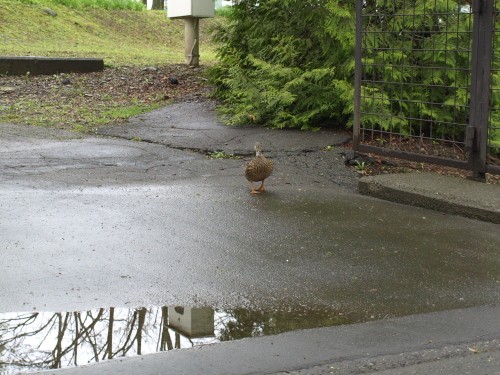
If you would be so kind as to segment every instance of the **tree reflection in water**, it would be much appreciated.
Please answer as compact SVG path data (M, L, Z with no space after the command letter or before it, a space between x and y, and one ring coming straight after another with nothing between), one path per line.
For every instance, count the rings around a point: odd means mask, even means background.
M199 308L158 306L154 307L133 309L125 308L104 308L82 312L46 312L6 313L0 314L0 374L8 374L17 372L59 368L93 363L118 357L138 355L249 337L274 334L292 330L349 323L344 317L333 311L266 312L242 309L224 310L215 310L207 307Z

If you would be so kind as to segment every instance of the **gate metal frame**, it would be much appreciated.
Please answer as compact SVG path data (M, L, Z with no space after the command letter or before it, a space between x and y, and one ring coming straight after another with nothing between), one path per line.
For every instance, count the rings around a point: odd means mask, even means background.
M495 30L495 13L494 0L473 0L471 6L472 18L472 38L470 76L470 97L468 109L469 117L468 124L463 124L464 134L464 139L459 142L465 149L464 159L460 160L398 149L363 143L365 131L372 131L372 138L374 129L366 129L362 127L362 83L374 83L369 80L363 81L363 38L365 31L363 27L363 4L367 4L367 0L356 0L356 35L355 58L355 85L353 143L356 151L378 154L420 162L424 162L471 170L475 179L485 180L485 173L493 173L500 174L500 166L488 164L488 130L491 110L500 110L500 108L491 108L492 79L493 37ZM379 131L390 136L402 136L402 134ZM432 143L435 139L429 138Z

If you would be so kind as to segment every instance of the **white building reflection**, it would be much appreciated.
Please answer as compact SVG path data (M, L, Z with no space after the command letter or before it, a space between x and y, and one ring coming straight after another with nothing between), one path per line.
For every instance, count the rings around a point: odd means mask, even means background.
M22 372L60 368L89 364L120 357L138 355L191 347L230 340L278 333L298 329L347 323L345 317L334 311L320 311L270 312L241 309L225 310L215 310L209 307L155 306L146 308L104 308L79 312L44 312L0 313L0 374L12 374Z

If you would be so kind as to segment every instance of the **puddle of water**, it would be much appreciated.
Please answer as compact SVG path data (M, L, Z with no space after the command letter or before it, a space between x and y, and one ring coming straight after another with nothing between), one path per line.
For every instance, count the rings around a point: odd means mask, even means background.
M38 312L0 313L0 374L7 374L69 367L94 363L119 357L125 357L191 347L250 337L277 334L287 331L352 323L353 319L348 317L337 311L321 311L304 308L287 312L250 310L246 309L218 310L208 307L155 306L146 308L105 308L76 312Z

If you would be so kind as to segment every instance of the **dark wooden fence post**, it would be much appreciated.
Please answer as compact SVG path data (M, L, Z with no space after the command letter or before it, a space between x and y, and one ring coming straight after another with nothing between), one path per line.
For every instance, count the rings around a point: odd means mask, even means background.
M362 0L356 0L356 29L355 33L356 37L355 43L355 71L354 94L354 105L353 128L353 148L357 151L359 146L361 107L361 85L362 63L362 23Z
M467 143L470 149L470 158L469 162L475 179L481 180L485 180L486 165L488 149L488 129L490 102L491 69L492 55L492 40L494 23L493 14L493 0L475 0L472 2L474 19L472 39L472 67L471 90L470 111L469 124L467 134Z

